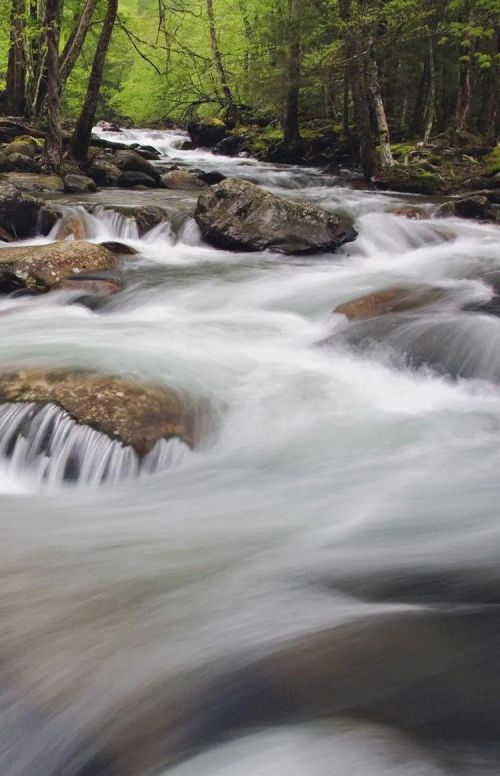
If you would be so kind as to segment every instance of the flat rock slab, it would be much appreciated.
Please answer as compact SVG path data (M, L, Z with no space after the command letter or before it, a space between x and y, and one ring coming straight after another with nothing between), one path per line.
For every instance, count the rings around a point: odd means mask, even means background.
M153 385L136 383L122 378L77 371L29 369L0 375L0 402L15 402L53 403L59 406L78 422L91 427L131 447L141 456L149 453L159 440L177 438L192 446L194 442L194 417L188 406L175 391Z
M9 269L18 276L27 280L28 285L41 286L49 288L59 283L62 278L82 272L92 272L114 268L117 261L116 257L104 246L84 241L70 240L41 245L10 247L0 249L0 265Z
M254 184L235 178L225 180L211 188L199 197L195 217L205 240L220 249L251 251L270 250L288 254L303 254L335 250L342 245L355 239L357 234L353 228L322 209L277 196Z
M409 287L395 287L373 292L346 302L336 307L334 313L342 314L351 320L357 320L370 318L388 314L402 312L414 309L440 301L444 297L445 293L443 289L426 286L417 286Z
M64 184L63 179L55 175L48 175L24 172L22 173L12 172L10 173L5 173L0 176L0 183L12 183L20 190L26 192L47 192L64 193Z

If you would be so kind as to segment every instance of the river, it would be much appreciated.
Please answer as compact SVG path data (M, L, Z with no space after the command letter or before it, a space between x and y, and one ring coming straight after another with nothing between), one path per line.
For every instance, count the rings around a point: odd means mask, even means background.
M500 318L464 308L489 301L500 280L500 227L455 219L412 221L391 213L405 198L352 187L348 177L325 176L320 170L279 166L180 149L185 135L172 131L127 130L108 139L153 145L178 164L243 177L277 192L353 218L360 237L333 255L298 257L223 252L203 244L191 212L196 193L107 189L93 195L60 197L62 204L81 213L93 239L123 241L140 252L126 262L127 289L96 311L72 302L70 292L0 300L0 367L31 365L83 367L167 385L201 396L221 408L221 426L205 446L177 455L152 472L126 468L113 481L100 484L95 465L75 483L64 483L58 461L43 467L24 452L9 458L1 442L11 420L0 412L1 569L0 696L0 771L3 776L137 776L148 773L214 776L433 776L498 773L500 760L495 738L500 718L498 667L500 636L491 613L500 599L500 391ZM353 324L331 311L341 303L374 290L418 282L444 289L443 300L431 308ZM139 239L128 210L143 203L161 204L173 219ZM275 708L261 676L269 654L287 677L288 708ZM320 686L344 677L356 698L325 714ZM337 628L351 634L341 652L324 662L314 634L331 631L333 645ZM167 743L169 698L182 710L182 745ZM97 464L104 453L97 439L78 438L87 458ZM374 702L368 712L360 712L363 689ZM146 765L133 750L150 748ZM419 197L406 197L405 202L432 207ZM372 623L393 622L387 634ZM383 706L395 693L397 710Z

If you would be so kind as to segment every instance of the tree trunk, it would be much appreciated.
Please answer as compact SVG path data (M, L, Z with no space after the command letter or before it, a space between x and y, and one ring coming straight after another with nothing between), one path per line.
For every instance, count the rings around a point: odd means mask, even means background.
M61 92L59 74L59 53L60 15L59 0L46 0L44 25L46 41L47 79L47 133L43 156L44 162L54 169L59 169L62 159L62 143L60 97Z
M295 145L301 142L298 118L301 69L301 61L300 6L301 0L290 0L289 22L288 78L285 110L283 142L288 145Z
M408 134L412 137L419 137L423 130L423 124L422 120L423 114L423 104L429 79L429 74L428 70L429 66L428 59L426 58L420 76L411 120Z
M492 58L493 63L488 73L488 93L486 115L486 132L488 139L492 144L495 143L498 133L498 92L500 84L500 79L499 75L500 69L500 64L498 59L500 48L500 28L497 28L493 44Z
M25 0L12 0L11 12L10 43L6 81L6 109L8 114L14 116L23 116L25 111L25 65L24 42L24 24Z
M375 149L371 134L370 117L364 72L361 66L361 54L359 48L359 39L355 34L351 24L351 0L339 0L339 6L341 18L345 25L344 40L344 49L354 107L356 129L360 140L360 157L365 179L370 181L376 170L376 156Z
M343 135L347 138L349 134L349 79L348 68L346 67L344 71L343 86L343 111L342 115L343 131Z
M207 12L210 33L211 45L215 68L217 72L220 81L226 107L228 117L237 124L239 121L239 115L228 81L223 61L218 39L213 6L213 0L206 0Z
M456 113L456 118L457 130L461 132L467 130L470 120L472 93L472 69L473 65L472 52L467 53L467 60L460 63L459 87L458 91Z
M367 85L376 122L378 135L378 143L380 151L380 165L383 170L393 167L396 163L392 155L390 141L390 134L379 79L378 68L376 60L372 34L370 33L367 38L366 75ZM360 0L359 5L363 15L367 10L367 0Z
M86 95L82 109L75 128L71 143L71 150L75 158L82 161L86 159L95 117L106 57L112 34L117 12L118 0L108 0L107 10L93 62Z
M77 19L74 27L71 33L60 57L60 74L61 86L63 87L67 80L75 64L82 49L89 26L95 9L97 5L98 0L87 0L84 5Z
M429 84L425 114L425 121L424 144L428 144L429 142L435 118L436 110L436 84L435 71L434 46L432 36L429 39Z

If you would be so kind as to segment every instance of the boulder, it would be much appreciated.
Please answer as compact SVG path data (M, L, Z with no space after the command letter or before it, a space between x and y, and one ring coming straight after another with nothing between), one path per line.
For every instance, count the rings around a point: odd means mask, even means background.
M152 146L148 145L132 144L130 147L143 158L149 160L156 160L160 158L161 154L159 150Z
M19 277L26 280L28 286L33 287L49 288L55 286L62 279L76 273L112 269L116 264L116 257L104 247L89 242L73 240L40 245L8 247L0 250L0 267L9 269Z
M457 217L471 219L496 220L496 215L497 209L490 201L488 197L478 193L474 195L470 196L461 197L447 202L438 207L434 214L436 218L451 217Z
M160 439L179 438L191 447L195 441L195 420L192 408L173 390L148 384L139 384L126 379L87 372L53 369L28 369L0 375L0 402L20 402L53 403L59 406L79 423L87 425L131 447L141 456L149 452Z
M107 297L112 296L122 291L122 286L118 281L110 279L87 275L83 276L78 275L76 276L70 276L60 281L54 288L54 290L66 290L79 292L85 295L90 295L94 297Z
M8 156L12 154L20 154L34 159L37 154L40 150L38 145L34 139L28 136L20 136L8 144L2 151Z
M199 122L193 122L189 123L187 128L190 136L193 147L205 147L210 148L217 144L226 136L227 128L223 121L219 119L213 118L211 119L205 119Z
M392 214L402 216L412 220L422 220L427 218L427 214L422 208L407 206L403 206L390 211Z
M121 174L118 180L118 186L124 188L132 188L138 186L142 186L150 188L156 188L158 185L157 179L152 177L149 175L142 172L128 171Z
M333 215L319 208L293 201L273 194L251 183L235 178L226 180L210 189L199 197L195 217L204 238L215 247L232 250L256 251L268 249L288 254L304 254L322 251L333 251L345 243L354 240L358 234L353 228L343 223Z
M82 194L97 191L97 187L93 179L87 176L75 174L67 174L64 179L64 187L66 193L73 193Z
M129 149L130 150L118 150L114 156L115 162L119 169L124 173L130 172L141 173L150 177L156 182L160 180L160 175L150 162L134 151Z
M139 252L132 247L118 241L104 241L98 244L103 246L112 253L118 255L135 255Z
M64 181L58 176L24 172L11 172L2 175L2 181L14 184L20 190L30 193L47 192L64 193Z
M232 157L237 156L244 151L248 151L250 147L251 137L250 135L232 135L224 138L215 145L212 150L214 154L228 156Z
M173 170L161 176L161 179L164 185L168 189L177 189L192 190L206 187L207 184L202 181L197 175L185 170Z
M20 238L28 237L36 233L39 213L44 204L42 200L30 196L14 185L8 184L4 186L0 186L0 226Z
M133 214L137 224L139 235L141 236L158 225L168 220L168 216L165 210L156 206L146 206L142 207L134 208Z
M31 157L21 153L10 153L7 157L8 166L11 171L15 171L33 173L37 173L38 169L37 161Z
M226 176L221 173L217 171L200 171L197 175L198 179L211 186L219 183L226 180Z
M391 313L398 313L414 309L440 301L444 296L444 290L429 286L418 285L409 287L397 287L385 289L367 294L344 303L334 308L334 313L342 314L351 320L357 320L375 317Z
M121 175L121 171L111 158L101 156L93 158L87 169L88 176L90 176L98 186L117 186Z
M47 236L51 232L57 221L63 217L62 211L56 206L52 204L46 204L39 210L38 225L39 231L43 236Z

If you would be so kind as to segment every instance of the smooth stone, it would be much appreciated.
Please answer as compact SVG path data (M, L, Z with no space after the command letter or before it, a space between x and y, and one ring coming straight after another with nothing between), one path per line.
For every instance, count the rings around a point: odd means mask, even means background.
M69 240L40 245L11 247L0 249L0 266L6 266L19 277L25 279L28 286L49 288L59 283L61 279L75 273L110 269L116 267L116 257L103 246L84 241Z
M112 253L119 255L135 255L139 252L132 247L118 241L104 241L98 244L104 247Z
M193 410L175 391L154 385L137 383L127 379L88 372L57 369L27 369L0 376L0 402L20 402L55 403L67 412L78 422L89 426L134 448L139 455L148 454L160 439L179 438L191 447L195 441L195 420Z
M121 174L118 180L118 186L125 188L133 188L131 187L141 186L149 188L157 188L158 184L157 179L152 177L149 175L142 172L128 171Z
M139 235L142 236L153 228L168 220L168 215L165 210L157 206L152 205L135 208L133 214L138 227Z
M158 183L160 176L157 170L145 159L133 150L117 150L114 156L115 162L119 169L124 173L132 172L145 174Z
M333 312L344 315L351 320L357 320L370 318L393 313L398 313L428 305L439 301L445 296L442 289L422 285L410 287L395 287L373 292L346 302L336 307Z
M66 193L77 193L81 194L86 193L92 193L97 191L97 186L93 179L87 176L75 174L67 174L64 179L64 185Z
M207 184L202 181L197 175L187 171L181 170L174 170L161 176L161 179L164 185L168 189L177 189L192 190L206 187Z
M195 214L195 218L205 240L216 247L223 249L249 251L271 250L287 254L304 254L325 251L331 251L356 238L357 232L330 213L318 208L275 195L256 185L233 177L213 186L199 197Z
M61 290L76 291L96 297L109 297L121 292L123 289L122 285L117 281L105 278L100 278L89 276L82 276L78 275L65 278L58 283L53 290Z
M35 192L45 192L64 193L64 181L58 176L32 173L10 172L2 175L0 183L11 183L21 190L28 193Z

